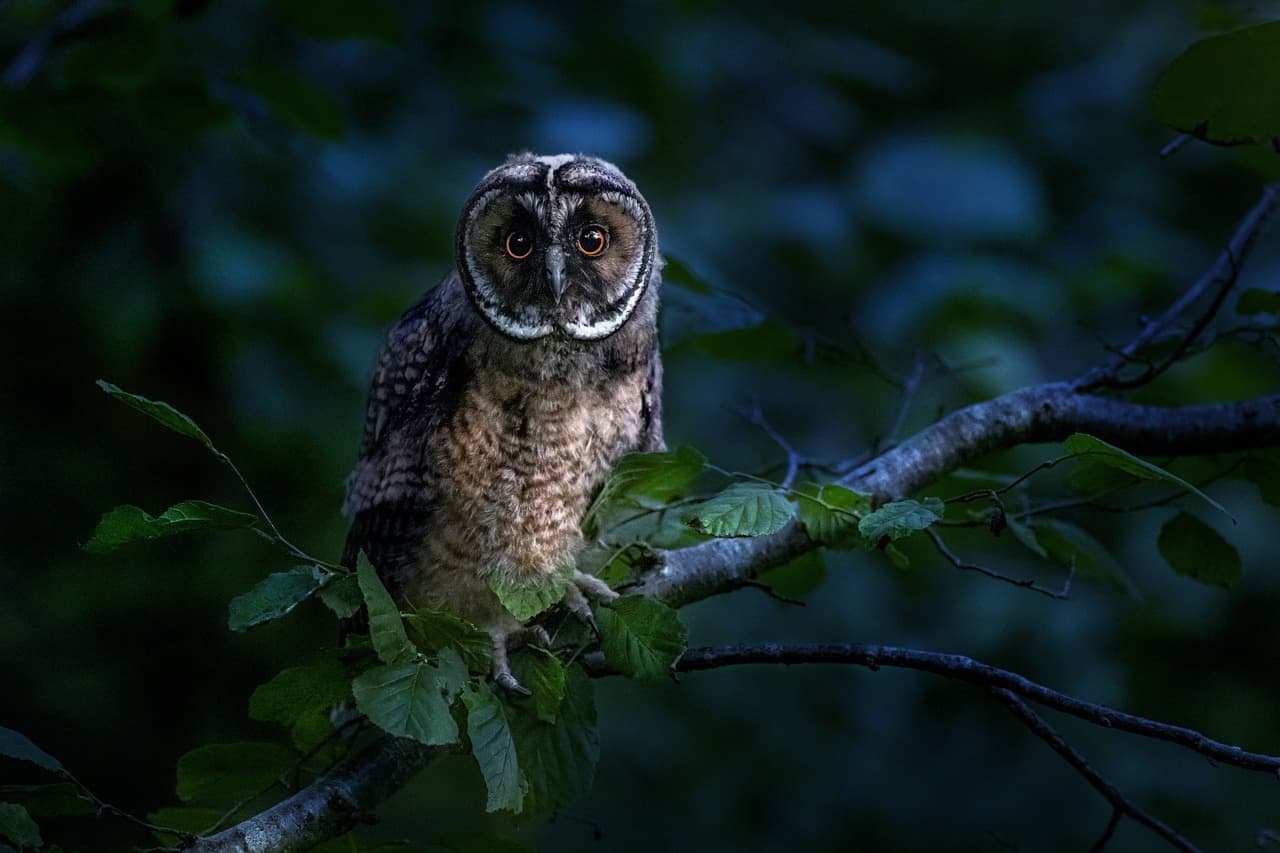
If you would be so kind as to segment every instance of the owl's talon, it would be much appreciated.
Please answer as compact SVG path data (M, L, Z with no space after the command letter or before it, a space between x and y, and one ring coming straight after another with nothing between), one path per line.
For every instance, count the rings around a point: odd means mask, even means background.
M536 624L527 626L524 630L523 642L528 645L537 645L544 649L550 650L553 642L551 637L546 628L541 625Z
M575 570L573 578L573 586L589 600L604 603L609 603L619 598L620 594L613 590L603 581L597 577Z
M501 672L495 672L493 677L496 684L497 684L508 692L523 696L531 696L532 692L519 683L519 682L509 670Z
M518 628L514 630L503 630L493 629L489 631L493 646L492 676L495 683L510 693L525 696L532 695L531 691L524 687L511 672L508 649L510 644L518 641L519 637L526 629Z
M591 629L598 641L602 637L587 597L582 588L578 584L575 576L575 583L567 587L562 601L566 607L574 616Z

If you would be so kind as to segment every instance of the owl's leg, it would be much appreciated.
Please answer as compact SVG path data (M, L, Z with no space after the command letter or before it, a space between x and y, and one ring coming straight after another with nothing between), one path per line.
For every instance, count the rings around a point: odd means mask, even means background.
M513 626L492 627L488 629L493 645L493 660L492 673L494 682L511 693L527 696L532 694L529 690L519 683L511 671L509 653L523 644L534 642L546 648L551 648L551 639L545 628L540 625L525 626L517 624Z
M599 629L591 609L590 601L607 603L619 598L619 594L598 578L575 570L573 581L567 588L562 601L570 612L587 625L599 636Z

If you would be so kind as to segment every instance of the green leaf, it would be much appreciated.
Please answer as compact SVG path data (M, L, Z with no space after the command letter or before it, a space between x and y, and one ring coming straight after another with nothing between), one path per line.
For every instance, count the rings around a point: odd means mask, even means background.
M83 816L98 814L98 807L83 791L78 785L70 782L62 782L42 785L0 785L0 801L13 802L23 806L34 817L63 816Z
M694 277L684 277L678 265L672 275L677 288L664 290L661 337L665 352L677 351L681 348L696 347L710 337L727 332L758 327L764 322L765 316L759 309L731 293L706 286ZM667 280L667 269L662 277Z
M12 729L0 727L0 756L16 759L33 763L47 770L61 774L66 772L58 760L38 747L26 736Z
M93 553L108 553L126 544L158 540L182 533L200 530L227 530L252 528L257 520L255 516L203 501L191 500L179 503L167 509L159 516L152 516L136 506L122 505L103 515L90 539L83 549Z
M318 594L323 603L340 619L348 619L354 616L364 604L364 598L355 574L331 575L321 588Z
M37 847L43 844L38 826L23 806L12 803L0 803L0 837L4 837L21 847Z
M1141 591L1107 548L1098 540L1082 528L1064 521L1054 519L1038 522L1033 527L1037 540L1052 558L1065 565L1074 565L1083 575L1106 578L1139 602L1143 599Z
M1226 588L1233 588L1242 578L1242 563L1238 551L1215 530L1196 516L1185 512L1180 512L1162 526L1157 542L1159 552L1175 572L1203 583Z
M537 718L548 723L555 723L565 693L566 673L564 666L556 656L531 649L518 651L511 660L514 675L520 683L532 692L531 702Z
M274 0L273 4L289 21L296 28L309 37L326 41L336 41L355 38L365 38L394 44L399 39L399 26L384 3L364 1L359 4L316 2L312 0Z
M532 618L560 601L573 576L574 566L568 563L551 574L523 579L514 579L503 576L496 576L489 579L490 586L506 609L519 621L524 622Z
M1275 60L1280 54L1280 22L1269 22L1206 38L1192 44L1162 72L1156 83L1153 107L1159 119L1180 131L1216 144L1233 145L1266 141L1280 135L1280 64Z
M797 508L799 519L812 539L826 546L838 549L852 547L859 540L859 522L862 515L871 511L871 501L868 497L836 484L805 483L798 487Z
M1161 480L1175 485L1196 495L1234 520L1225 507L1185 480L1165 470L1095 437L1082 433L1075 433L1062 444L1068 452L1093 459L1143 479L1152 480Z
M309 849L309 853L407 853L412 853L413 849L407 841L395 841L384 843L374 843L366 841L353 832L329 840ZM439 844L431 844L430 849L435 850L439 848Z
M614 548L640 543L653 549L676 550L708 541L712 538L693 529L682 518L684 504L677 503L637 509L637 505L620 502L604 504L593 520L594 528L588 528L588 539L597 540L606 547ZM639 568L652 567L652 562L646 564L642 555ZM588 563L583 570L588 571L592 566Z
M335 729L330 710L311 709L301 713L293 723L290 730L290 736L294 745L300 752L307 754L328 744L333 749L324 748L315 758L319 761L324 761L341 756L345 749L345 744L342 740L331 739Z
M159 827L194 834L202 833L219 821L223 827L232 825L253 814L248 809L240 809L230 815L226 815L226 809L206 806L170 806L155 810L148 814L148 821ZM178 846L180 840L178 836L161 831L153 833L167 846Z
M598 502L607 499L615 501L624 499L636 502L647 502L652 505L661 505L685 494L705 469L706 459L698 450L688 447L681 447L669 452L630 453L621 458L615 466L601 493Z
M654 548L643 542L633 542L620 548L614 545L605 545L597 550L604 553L603 562L598 568L583 564L590 561L590 555L579 557L578 564L582 571L595 576L612 588L616 588L637 578L646 569L656 565L657 558Z
M733 484L714 497L697 505L693 511L685 516L687 523L696 530L717 537L756 537L774 533L782 529L794 516L796 509L783 492L768 484L745 482Z
M147 398L127 392L112 384L103 380L98 380L97 385L108 395L130 407L151 417L167 428L197 441L225 462L226 458L213 444L209 438L191 418L164 402L151 400Z
M489 634L477 628L469 622L449 612L422 608L404 620L410 638L414 645L426 653L437 653L446 648L455 649L470 671L487 675L492 667L493 644Z
M1048 558L1048 552L1039 541L1033 528L1022 522L1010 517L1006 519L1007 528L1017 541L1041 558Z
M228 617L228 628L233 631L242 632L260 624L283 617L318 590L324 577L323 571L314 566L297 566L287 572L274 573L263 579L250 590L230 601Z
M671 668L686 648L687 633L675 611L658 601L642 596L624 596L597 610L596 615L601 634L601 647L610 666L628 676L640 678L664 678L670 676Z
M889 503L863 517L858 524L859 531L869 544L877 545L884 536L896 541L928 527L943 517L945 507L942 501L935 497L928 497L922 501L908 500Z
M1236 304L1237 313L1243 315L1254 315L1262 313L1280 314L1280 292L1257 289L1249 289L1241 293Z
M440 670L422 661L411 661L380 666L363 673L353 681L352 688L358 709L383 730L395 736L408 737L428 745L452 744L458 742L458 730L446 700L446 691L450 686L447 678Z
M688 267L683 261L668 254L664 253L665 263L662 270L662 280L664 285L674 285L685 289L697 294L709 296L714 292L712 287Z
M826 580L826 564L821 552L815 549L807 552L783 565L767 571L759 576L760 581L768 585L770 589L778 595L790 598L798 598L816 589Z
M285 669L266 683L255 689L249 700L249 715L252 719L292 726L308 711L325 711L337 704L351 698L351 678L345 666L334 657L326 657L308 665Z
M1272 506L1280 506L1280 463L1264 456L1250 455L1245 460L1242 467L1244 476L1257 487L1260 499L1265 503Z
M485 832L454 829L443 832L437 840L437 845L450 853L537 853L536 849L531 843L492 832Z
M344 133L344 122L341 110L329 95L295 74L279 70L263 69L251 74L247 82L247 88L260 98L281 118L299 130L322 139L332 141L342 140Z
M599 754L599 742L596 724L596 712L590 680L579 667L572 667L566 681L566 694L555 725L542 722L531 714L518 712L511 715L510 720L520 766L524 771L529 788L524 805L524 814L531 816L545 814L588 793L594 780Z
M292 749L275 743L257 742L240 742L202 746L187 753L179 759L177 767L177 796L184 802L198 801L203 804L233 803L257 794L288 773L295 766L296 756Z
M519 814L529 787L520 766L506 708L485 683L480 681L477 689L465 691L462 695L468 713L467 724L472 751L485 781L487 792L486 812L504 810Z
M1073 492L1084 497L1097 497L1114 492L1138 482L1131 473L1108 464L1082 461L1071 473L1069 480Z
M457 694L470 684L471 680L470 673L456 650L452 648L445 648L440 650L437 656L436 668L447 702L452 703Z
M412 658L416 654L416 650L407 638L400 611L378 576L376 571L362 555L358 569L358 582L368 609L369 617L370 639L379 659L388 664Z
M814 335L800 330L796 330L777 320L767 319L755 324L715 331L706 331L707 325L701 325L702 331L678 330L669 338L664 329L664 340L673 340L668 346L673 352L696 351L718 360L761 365L809 366L821 356L823 361L829 361L830 348L819 344ZM732 313L734 306L727 300L717 297L711 305L726 306ZM748 310L737 312L744 320L748 315ZM726 324L714 323L711 328Z
M883 552L898 570L903 571L907 571L910 567L910 559L907 554L891 542L884 545Z

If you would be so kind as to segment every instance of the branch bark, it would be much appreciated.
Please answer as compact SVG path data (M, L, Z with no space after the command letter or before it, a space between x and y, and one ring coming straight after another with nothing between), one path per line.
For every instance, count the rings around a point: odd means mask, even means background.
M218 834L199 840L189 849L198 853L283 853L306 850L323 841L341 835L354 827L377 805L397 791L426 766L436 751L409 740L383 737L339 764L330 775L315 782L274 806Z
M692 672L746 664L854 664L876 670L885 666L917 670L990 688L1003 690L1097 725L1179 745L1215 761L1245 769L1272 774L1280 773L1280 756L1252 752L1212 739L1195 730L1149 719L1090 702L1059 692L1016 673L983 663L966 656L874 644L856 643L791 646L774 643L761 643L690 649L677 662L676 669L681 672Z
M1019 698L1007 690L997 689L992 691L1030 730L1044 741L1113 806L1113 813L1103 836L1092 849L1101 850L1112 836L1119 816L1127 815L1153 832L1184 853L1199 853L1199 848L1168 825L1135 804L1093 768L1084 757L1041 717Z
M1074 432L1087 432L1138 455L1160 456L1230 452L1280 445L1280 394L1237 403L1173 407L1147 406L1073 390L1071 383L1057 382L1028 387L955 411L842 478L841 483L880 502L905 498L961 466L996 451L1030 443L1062 441ZM773 535L754 539L721 539L666 554L658 568L634 591L658 597L676 608L739 587L762 572L774 568L819 545L795 522Z

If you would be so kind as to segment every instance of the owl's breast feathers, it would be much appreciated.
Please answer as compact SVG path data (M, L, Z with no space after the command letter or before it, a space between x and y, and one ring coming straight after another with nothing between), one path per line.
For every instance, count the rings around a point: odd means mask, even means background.
M557 342L513 343L489 331L471 310L456 278L449 278L406 314L389 334L375 370L360 459L348 483L347 511L354 519L344 559L350 565L361 547L391 587L417 604L432 604L472 613L488 609L486 578L496 574L523 576L551 572L574 558L581 541L579 526L587 503L619 456L632 450L661 448L661 374L652 325L594 344Z

